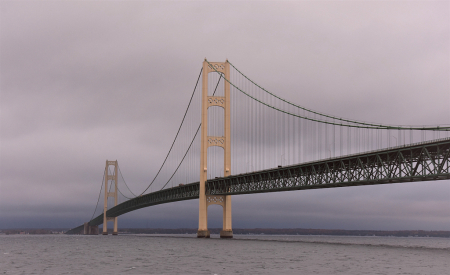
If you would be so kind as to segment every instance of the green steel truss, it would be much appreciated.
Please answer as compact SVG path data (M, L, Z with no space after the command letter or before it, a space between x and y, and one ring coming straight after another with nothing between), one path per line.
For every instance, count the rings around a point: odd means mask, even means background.
M399 147L336 158L317 161L313 162L244 174L215 179L207 181L207 193L214 195L226 195L272 192L309 189L382 184L404 182L427 181L450 179L450 139L440 140Z
M196 199L199 197L199 182L195 182L190 184L182 185L176 187L164 189L156 192L149 193L145 195L131 199L120 204L114 207L107 211L107 217L116 217L131 211L155 205L172 202L185 200ZM88 223L91 225L98 225L103 223L103 214L102 214Z
M404 182L429 181L450 179L450 138L398 147L312 162L237 175L209 180L206 184L206 193L212 195L232 195L310 189L383 184ZM122 203L107 211L107 217L115 217L137 209L170 202L195 199L199 198L199 182L188 184L166 189L140 196ZM103 223L103 213L90 221L88 225L95 226ZM83 225L66 232L67 234L81 232Z
M165 203L180 201L184 200L199 199L199 181L194 183L184 185L180 185L176 187L164 189L159 191L146 194L129 200L117 205L118 206L113 207L107 211L107 217L116 217L121 215L138 209ZM103 223L103 213L88 222L90 226L95 226L99 225ZM66 234L78 234L83 231L84 224L66 232Z

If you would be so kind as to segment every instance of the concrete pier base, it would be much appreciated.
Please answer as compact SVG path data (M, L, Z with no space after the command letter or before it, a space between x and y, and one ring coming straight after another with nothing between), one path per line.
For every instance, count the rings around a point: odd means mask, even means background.
M220 238L233 238L233 231L231 230L221 230L220 233Z
M98 235L99 231L98 230L98 226L90 226L88 222L84 223L84 227L83 234L86 235Z
M198 230L197 235L198 238L210 238L210 231L208 230Z

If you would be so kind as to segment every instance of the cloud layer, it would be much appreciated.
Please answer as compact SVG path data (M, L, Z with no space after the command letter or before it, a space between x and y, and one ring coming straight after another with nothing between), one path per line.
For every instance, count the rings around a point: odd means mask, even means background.
M450 11L448 2L307 2L118 2L24 2L2 1L0 5L0 123L0 228L17 227L73 227L89 219L96 202L106 159L117 159L132 190L144 190L157 171L173 139L205 57L212 61L223 61L227 58L248 76L279 96L312 109L338 116L389 124L417 125L432 124L450 124ZM357 229L409 229L450 230L450 181L359 187L239 196L233 197L233 227L303 227ZM120 226L197 227L197 201L174 203L141 210L122 216ZM221 227L220 208L210 208L210 226Z

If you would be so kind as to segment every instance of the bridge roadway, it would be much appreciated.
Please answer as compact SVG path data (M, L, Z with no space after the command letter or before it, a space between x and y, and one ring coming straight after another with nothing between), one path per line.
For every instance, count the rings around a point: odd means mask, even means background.
M305 163L242 174L208 180L206 184L206 192L210 195L232 195L326 188L366 185L372 185L405 182L429 181L450 179L450 138L431 141L373 151ZM188 184L166 189L140 196L121 203L107 211L107 217L116 217L134 210L155 205L172 202L195 199L199 198L199 181ZM103 223L103 213L89 222L92 227ZM68 234L82 231L83 225L66 232Z

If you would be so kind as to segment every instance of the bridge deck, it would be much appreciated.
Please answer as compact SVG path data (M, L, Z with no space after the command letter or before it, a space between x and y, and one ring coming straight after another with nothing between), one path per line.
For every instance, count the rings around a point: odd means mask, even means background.
M393 183L450 179L450 165L449 161L450 139L442 139L431 142L427 142L352 155L289 166L210 180L208 180L207 189L211 194L241 194L324 188L364 185L371 185Z
M366 185L372 185L405 182L426 181L450 179L450 138L397 147L311 162L232 176L208 180L206 184L206 192L211 195L231 195L311 189ZM115 217L137 209L170 202L195 199L199 198L199 182L162 190L131 199L116 206L107 211L107 217ZM89 222L91 226L100 225L103 221L103 213ZM69 231L68 234L76 232L84 226L80 226Z

